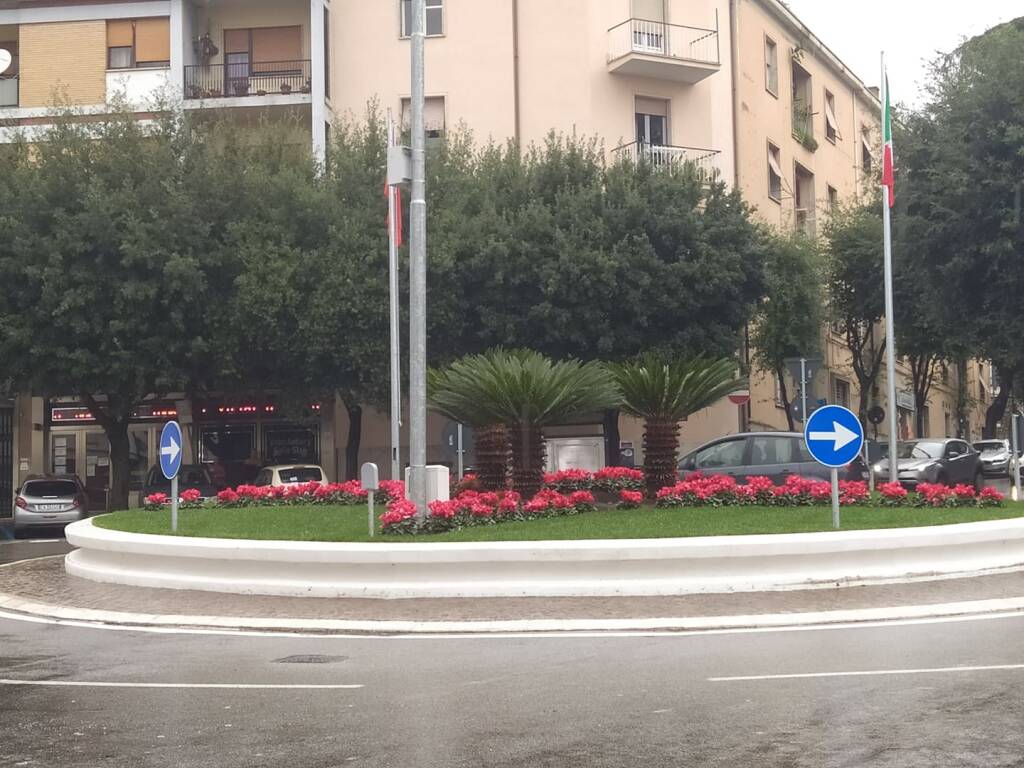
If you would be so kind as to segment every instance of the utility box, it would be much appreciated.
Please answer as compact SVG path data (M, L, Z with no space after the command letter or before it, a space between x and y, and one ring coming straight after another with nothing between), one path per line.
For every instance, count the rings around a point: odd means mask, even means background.
M448 467L436 465L425 466L427 503L438 500L447 501L450 497L450 476ZM405 474L406 492L408 497L410 467L406 467Z

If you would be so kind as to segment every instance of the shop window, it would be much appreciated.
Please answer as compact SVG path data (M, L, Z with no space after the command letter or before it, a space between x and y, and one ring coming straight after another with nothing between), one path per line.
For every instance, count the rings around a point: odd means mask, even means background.
M129 441L130 485L130 490L140 490L144 487L147 474L150 465L149 458L149 443L150 429L146 427L141 429L130 429L128 437Z
M131 20L111 20L107 22L107 66L111 69L121 69L139 67L162 67L169 66L170 54L170 40L169 19L165 17Z
M425 0L426 10L426 36L440 36L444 34L444 19L443 0ZM401 8L401 36L405 38L410 37L413 30L412 7L412 0L400 0Z
M68 474L72 475L77 473L76 452L76 444L77 436L73 434L53 434L51 438L51 472L57 475Z

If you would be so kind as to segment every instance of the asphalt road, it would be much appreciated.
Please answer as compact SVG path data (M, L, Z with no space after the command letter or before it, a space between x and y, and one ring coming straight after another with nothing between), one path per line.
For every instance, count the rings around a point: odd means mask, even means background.
M857 628L660 636L436 638L349 638L146 632L34 623L0 617L0 766L234 768L260 766L636 766L1024 766L1024 617ZM42 552L54 544L0 544L0 558L17 547Z

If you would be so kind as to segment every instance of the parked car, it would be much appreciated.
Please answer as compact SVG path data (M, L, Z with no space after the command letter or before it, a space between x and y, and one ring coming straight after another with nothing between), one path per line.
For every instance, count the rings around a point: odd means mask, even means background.
M83 519L88 516L88 497L80 479L74 475L30 476L16 492L13 517L14 535L18 537L33 528L39 528L61 526Z
M983 471L985 475L1009 476L1011 468L1011 460L1012 450L1008 440L1002 439L979 440L973 443L973 448L979 452Z
M830 480L831 470L815 461L807 450L802 433L792 432L753 432L733 435L714 440L685 455L678 463L679 475L684 479L692 473L731 475L741 482L751 476L767 476L776 484L782 484L789 475ZM865 472L863 462L857 460L839 471L841 479L862 480Z
M265 467L261 470L254 481L254 485L261 486L279 486L314 482L325 483L327 479L322 468L318 465L306 464L295 464L291 465L277 465Z
M938 483L950 485L969 484L980 490L983 486L983 470L980 454L965 441L960 439L923 438L915 440L899 442L897 446L897 462L898 482L911 489L921 482ZM889 461L882 460L873 465L876 483L889 482Z
M193 488L200 491L201 498L205 499L214 497L220 489L213 481L207 468L201 465L181 465L178 476L178 485L179 493L184 490ZM153 466L149 471L145 485L142 492L143 498L154 493L163 493L169 495L171 491L171 481L165 478L159 466Z

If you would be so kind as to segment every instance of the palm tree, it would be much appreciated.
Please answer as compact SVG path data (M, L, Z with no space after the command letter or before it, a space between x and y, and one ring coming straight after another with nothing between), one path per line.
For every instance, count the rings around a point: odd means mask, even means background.
M680 360L667 360L649 353L634 362L609 366L609 371L619 391L622 411L645 421L644 442L644 467L648 495L653 497L661 488L674 483L676 478L676 460L680 422L691 414L708 406L725 396L744 387L747 381L736 377L736 362L726 359L716 360L702 357Z
M617 400L615 388L603 365L572 360L555 362L535 351L494 349L483 354L461 358L444 371L434 373L428 383L433 407L451 415L457 410L477 419L470 424L486 426L496 423L504 424L509 430L513 468L513 488L525 497L534 495L542 486L545 463L544 427L587 412L600 410L614 405Z

